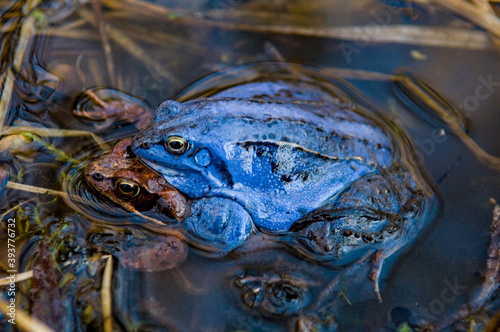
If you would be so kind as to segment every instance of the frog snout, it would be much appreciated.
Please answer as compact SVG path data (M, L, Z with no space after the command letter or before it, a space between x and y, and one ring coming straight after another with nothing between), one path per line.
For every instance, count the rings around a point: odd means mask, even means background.
M140 153L138 153L138 151L143 150L148 150L151 148L151 144L147 141L141 140L140 137L135 137L132 141L131 145L131 149L136 155L140 155Z

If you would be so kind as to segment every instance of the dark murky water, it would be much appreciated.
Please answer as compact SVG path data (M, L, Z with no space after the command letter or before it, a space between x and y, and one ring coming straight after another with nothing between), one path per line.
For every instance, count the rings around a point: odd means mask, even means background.
M420 41L396 42L390 37L399 34L380 30L364 41L327 37L319 29L359 26L361 31L370 23L373 29L379 27L377 19L396 25L467 28L471 25L444 11L431 11L424 8L396 9L374 1L345 2L271 1L165 1L145 2L104 1L103 14L108 28L114 68L110 75L98 30L92 25L94 13L90 4L43 2L33 12L25 2L0 2L2 10L1 64L2 99L9 102L3 127L16 126L68 129L94 132L109 145L105 152L92 137L81 134L71 137L38 135L73 158L89 161L107 153L114 142L138 132L132 124L119 124L100 131L94 122L74 116L72 111L87 89L97 87L116 88L143 100L153 109L162 101L173 97L189 84L211 73L240 64L278 60L265 46L269 42L287 61L317 66L338 74L378 105L384 114L406 131L421 163L442 200L439 216L404 253L393 255L383 271L381 286L382 304L376 300L371 283L367 280L368 266L361 266L358 275L342 278L342 295L336 296L328 312L340 331L388 331L415 317L430 320L445 317L466 302L472 290L480 284L485 272L493 206L489 198L500 200L500 174L481 164L474 155L452 132L436 121L427 121L398 98L391 75L400 68L410 68L466 113L470 126L469 134L483 149L494 155L500 155L500 118L497 113L500 66L497 52L487 40L473 47L458 43L447 47L422 45ZM304 301L320 297L339 271L308 260L284 247L218 257L193 249L189 251L187 260L179 266L165 271L142 271L126 266L127 254L140 244L152 245L158 240L156 233L136 226L145 220L104 199L84 185L69 186L70 193L84 196L95 211L90 215L69 200L47 194L39 195L9 188L0 193L0 213L4 212L20 203L24 204L2 218L17 218L17 259L20 271L31 270L40 245L48 247L56 263L64 311L62 323L66 331L102 329L100 292L104 262L99 255L111 254L118 258L114 263L112 289L114 326L116 330L162 331L293 331L299 320L314 316L324 308L315 307L312 300L300 311L304 315L269 314L261 298L251 298L253 309L244 304L244 299L264 288L262 278L305 284ZM18 151L0 156L11 174L17 174L11 181L48 189L64 190L68 183L81 183L81 169L38 146L35 150ZM18 287L18 307L30 308L29 283L23 282ZM486 320L497 311L494 304L475 321ZM453 36L439 40L440 35L431 33L424 38L453 43ZM0 251L0 266L6 272L7 258L3 247ZM0 245L6 244L7 232L0 232ZM279 31L279 26L292 26L292 33ZM302 32L309 26L319 27L312 32ZM476 91L480 85L484 94L478 97ZM151 5L172 9L164 12ZM2 328L13 330L12 325L5 323ZM473 35L480 30L468 29Z

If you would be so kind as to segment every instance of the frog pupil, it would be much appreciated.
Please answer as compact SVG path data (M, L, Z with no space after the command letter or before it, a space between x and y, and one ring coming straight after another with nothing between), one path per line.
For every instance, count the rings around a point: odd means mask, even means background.
M132 198L138 195L140 190L139 186L133 182L125 180L119 180L116 185L119 193L123 196L127 198Z
M183 148L184 144L183 142L175 140L176 141L173 141L169 142L169 144L172 150L181 150Z
M126 183L122 183L121 185L120 183L120 188L123 193L132 193L133 191L133 189L131 185Z
M170 152L174 154L182 154L186 151L188 147L188 143L187 142L184 138L177 136L171 136L166 140L165 145L166 149Z

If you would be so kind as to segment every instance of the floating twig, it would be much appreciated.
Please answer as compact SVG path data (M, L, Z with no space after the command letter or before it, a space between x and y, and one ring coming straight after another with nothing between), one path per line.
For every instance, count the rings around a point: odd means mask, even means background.
M49 143L41 139L36 135L33 134L29 132L23 132L22 135L27 138L38 144L53 154L57 156L56 159L65 162L69 162L73 164L77 164L78 162L76 160L69 156L60 149Z
M23 9L22 11L24 15L26 15L28 14L39 5L42 1L43 0L27 0L23 7Z
M113 262L111 255L106 255L101 257L106 260L105 267L103 275L101 290L101 304L102 308L103 328L105 332L112 332L113 330L112 310L111 291L112 272Z
M494 11L489 1L487 0L471 0L471 2L475 4L482 9L487 12L494 13Z
M0 131L0 135L6 135L18 133L28 132L43 137L73 137L90 136L99 146L101 148L105 150L110 148L107 144L99 137L93 133L88 131L74 130L65 129L47 128L32 127L22 126L12 126L10 127L4 127L2 131Z
M179 16L184 14L184 12L178 11L174 11L170 9L163 6L152 3L147 1L127 0L104 0L104 4L108 7L116 10L119 9L129 11L134 13L137 15L145 15L162 19L177 19Z
M271 34L277 34L324 38L376 43L393 43L467 49L488 49L492 47L487 35L483 32L474 30L443 27L427 27L404 25L371 25L340 27L318 26L309 26L246 24L208 19L191 15L179 15L174 11L165 7L143 1L131 0L121 1L119 6L114 0L106 0L106 4L124 9L128 6L129 10L137 11L162 20L169 20L175 24L243 31ZM444 2L456 2L451 0L435 0ZM428 3L434 0L417 0Z
M488 324L484 329L483 332L498 332L500 327L500 313L498 313L492 318Z
M0 131L1 131L9 108L10 102L12 96L13 88L15 81L14 75L11 70L7 70L7 76L5 82L3 86L2 96L0 100Z
M25 204L26 204L34 200L35 200L35 198L31 198L31 199L24 201L18 204L17 204L3 213L4 214L0 215L0 220L3 220L7 214L19 208Z
M442 105L436 94L426 85L424 81L412 75L401 75L396 77L396 82L399 89L408 97L413 101L419 101L428 106L432 116L436 118L457 137L458 137L482 164L492 169L500 170L500 158L489 154L478 145L464 130L464 126L458 111L453 111L453 105Z
M30 316L30 315L20 308L16 306L16 318L15 322L17 327L25 332L55 332L45 324L39 320ZM7 315L10 311L9 310L8 303L0 298L0 311Z
M35 33L35 24L34 26L35 19L33 15L28 15L24 20L22 24L21 29L12 64L15 71L19 71L23 63L29 44ZM7 75L0 101L0 132L2 132L4 122L8 112L16 79L13 71L9 68L7 72Z
M33 271L32 270L16 274L15 283L16 283L30 279L33 275ZM0 279L0 286L5 286L10 284L11 283L11 279L7 277Z
M80 18L81 19L76 19L66 24L57 27L52 30L74 30L78 28L84 27L87 23L86 21ZM46 31L46 29L43 30Z
M148 52L142 48L132 40L120 31L109 25L106 27L106 31L111 39L126 50L133 56L145 64L146 68L153 77L159 76L170 81L177 86L181 86L182 82L175 76L165 68L161 64L150 57ZM94 26L96 26L96 22L93 19L91 13L82 8L78 10L82 18Z
M459 0L413 0L414 3L425 5L435 5L449 10L467 19L498 37L500 37L500 20L494 13L494 12L486 9L482 6L465 1Z
M165 47L165 45L170 46L164 50L169 51L170 47L179 48L183 51L197 52L203 54L204 52L208 52L209 48L200 44L198 40L184 37L167 29L158 29L154 31L140 24L129 31L127 31L127 36L133 39L135 39L148 43ZM121 22L127 22L134 19L137 14L124 11L116 12L118 11L108 12L106 17L110 20L115 20ZM176 50L172 50L174 53Z
M57 28L46 28L48 29L41 30L39 34L48 36L53 37L67 38L70 39L80 40L99 41L99 36L95 35L88 31L72 30L61 30Z
M25 55L28 49L30 43L35 34L35 19L33 15L28 15L23 22L20 33L15 55L13 61L13 66L16 71L20 71L25 58Z
M111 46L105 29L104 21L102 13L102 5L101 0L91 0L92 6L95 15L95 19L101 40L101 41L105 56L107 69L111 85L116 86L115 72L115 68L113 59Z
M295 13L278 11L247 9L240 10L233 7L230 10L226 9L218 9L206 11L197 15L206 19L219 20L228 20L247 21L251 20L263 22L286 22L289 24L296 26L305 26L318 23L318 16L309 14L302 11L296 11ZM308 2L308 6L310 7L312 3Z
M49 194L63 197L68 195L67 193L55 190L39 187L17 183L10 181L6 184L6 188L24 191L33 193L44 194Z
M4 23L4 25L0 27L0 33L8 33L12 32L16 30L18 26L18 22L12 20Z
M34 193L39 194L48 194L61 197L65 199L72 199L81 202L83 202L81 198L75 196L71 196L67 193L62 191L55 190L39 187L8 181L10 182L7 182L6 188L17 190Z
M328 67L324 69L338 76L348 79L370 80L377 81L393 81L396 76L394 75L376 72L361 70L352 69L344 68Z

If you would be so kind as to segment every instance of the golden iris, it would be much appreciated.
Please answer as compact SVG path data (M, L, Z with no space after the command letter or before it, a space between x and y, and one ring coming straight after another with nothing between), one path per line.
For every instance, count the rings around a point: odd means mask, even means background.
M134 182L127 179L118 179L116 182L115 186L117 191L119 195L125 198L132 198L136 197L139 193L140 192L140 188L138 184Z
M187 151L188 147L188 141L183 138L179 136L169 136L165 142L165 147L170 153L175 154L182 154Z

